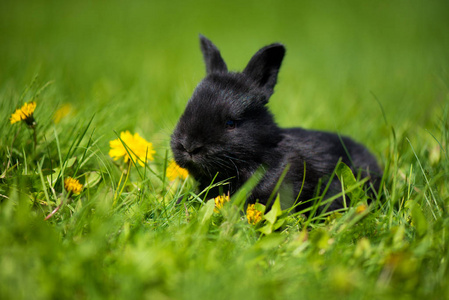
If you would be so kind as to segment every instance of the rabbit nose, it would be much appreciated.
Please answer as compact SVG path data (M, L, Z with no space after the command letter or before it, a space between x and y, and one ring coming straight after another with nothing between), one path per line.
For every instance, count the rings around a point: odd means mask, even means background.
M192 157L192 156L197 154L202 151L203 147L202 145L193 144L187 145L186 146L183 142L181 145L186 152Z

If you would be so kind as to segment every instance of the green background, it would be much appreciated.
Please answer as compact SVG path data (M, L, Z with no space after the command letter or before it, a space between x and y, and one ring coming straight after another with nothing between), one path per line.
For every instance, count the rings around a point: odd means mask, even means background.
M105 117L114 116L113 128L119 130L138 127L147 136L164 129L168 135L197 83L204 75L204 67L199 49L198 34L204 34L218 46L231 70L242 70L253 54L261 47L274 42L282 42L287 48L287 54L280 73L278 86L270 104L281 126L304 126L343 132L351 135L373 147L382 143L382 136L378 132L382 122L381 108L375 98L381 103L389 123L400 126L411 121L415 125L427 125L434 116L434 108L441 106L447 75L449 40L449 9L447 1L167 1L2 1L0 13L0 82L18 91L38 73L42 83L54 79L59 98L47 102L71 102L81 111L97 112ZM374 150L382 151L382 146Z

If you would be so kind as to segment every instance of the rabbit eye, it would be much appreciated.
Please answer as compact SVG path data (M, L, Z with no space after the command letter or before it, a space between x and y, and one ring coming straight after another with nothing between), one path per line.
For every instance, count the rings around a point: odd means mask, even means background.
M226 121L226 125L225 123L227 129L234 129L236 126L236 121L232 120L230 120Z

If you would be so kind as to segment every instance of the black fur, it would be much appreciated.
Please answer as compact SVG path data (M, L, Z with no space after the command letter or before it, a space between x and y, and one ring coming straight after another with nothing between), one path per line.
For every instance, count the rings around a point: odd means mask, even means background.
M284 206L293 204L302 186L305 165L306 173L303 189L298 200L302 201L314 198L320 178L326 183L340 158L355 172L363 177L370 176L370 186L374 189L378 189L381 171L375 159L366 148L347 137L341 137L332 133L306 130L301 128L282 129L278 127L266 106L274 88L285 51L284 45L272 44L261 49L253 56L242 73L229 72L216 46L205 37L200 36L200 44L206 66L207 76L200 82L189 101L172 135L171 145L175 161L184 168L199 182L201 190L207 188L216 175L215 181L229 180L229 185L221 186L221 192L233 194L237 190L249 179L261 165L266 169L265 174L248 199L248 203L260 202L266 204L280 176L288 165L290 168L285 178L282 190L287 191L287 196L282 195ZM341 191L340 182L335 177L331 184L330 193ZM340 198L332 203L330 209L338 209L342 204ZM208 193L212 197L217 196L220 191L216 188Z

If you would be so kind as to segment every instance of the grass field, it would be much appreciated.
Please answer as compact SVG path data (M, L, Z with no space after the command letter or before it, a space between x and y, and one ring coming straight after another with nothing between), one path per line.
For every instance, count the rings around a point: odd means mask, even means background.
M381 1L366 3L358 1L118 1L4 1L0 2L0 202L0 299L424 299L449 299L449 1ZM345 212L305 217L277 211L255 225L248 222L240 204L243 193L215 212L213 203L195 189L195 181L168 178L166 170L171 156L169 145L170 135L190 95L205 73L198 41L199 32L214 41L231 70L242 70L252 55L264 45L280 41L288 48L276 89L269 105L282 127L297 126L340 132L365 144L376 156L385 172L381 201L365 206L363 197L354 200ZM154 158L143 166L110 158L110 142L127 130L153 144ZM10 118L17 109L35 100L34 127L21 121L11 124ZM68 192L63 181L71 176L84 185L80 191ZM186 205L174 205L181 195L191 196Z

